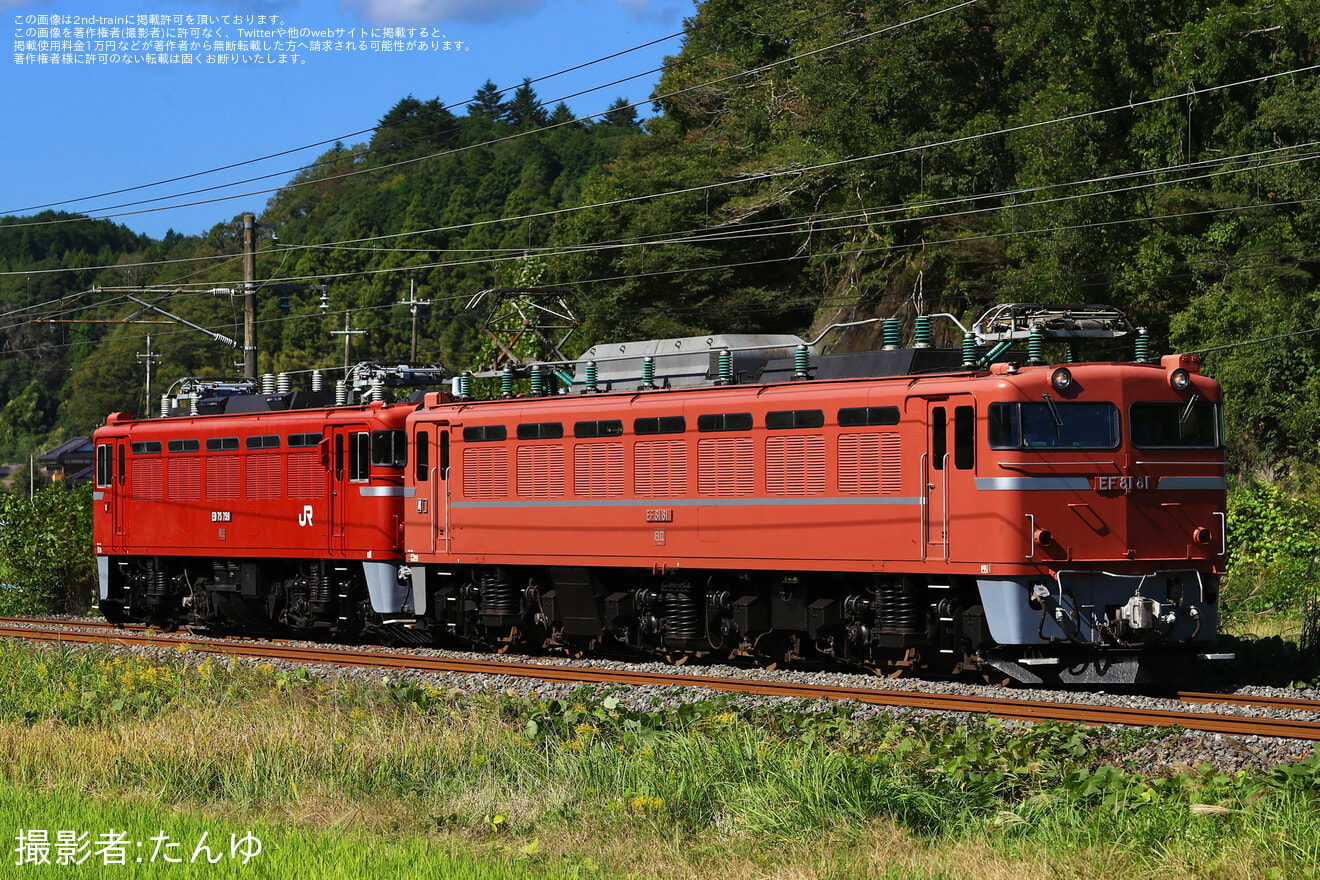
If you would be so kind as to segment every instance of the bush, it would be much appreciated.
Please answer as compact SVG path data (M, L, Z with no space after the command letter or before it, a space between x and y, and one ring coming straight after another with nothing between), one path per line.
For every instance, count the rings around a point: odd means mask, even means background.
M44 488L31 498L9 494L0 494L0 586L0 612L11 614L57 613L86 613L96 594L96 563L93 549L91 487L86 485L69 489L57 484Z

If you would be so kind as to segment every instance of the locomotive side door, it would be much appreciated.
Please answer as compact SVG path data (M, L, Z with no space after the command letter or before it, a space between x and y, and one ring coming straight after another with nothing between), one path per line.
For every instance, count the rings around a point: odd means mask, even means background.
M927 449L922 458L924 509L923 522L923 558L933 561L969 560L973 551L973 536L960 531L959 521L974 496L975 440L975 407L972 395L950 395L926 401Z
M120 437L115 439L112 465L113 475L113 487L107 494L111 504L111 514L114 527L114 545L119 551L127 550L128 512L126 501L129 490L127 483L127 455L129 443L128 438Z
M367 482L370 472L370 434L366 425L335 426L329 428L330 458L329 474L331 493L329 509L328 548L332 553L344 553L352 545L347 532L351 526L355 499L361 499L360 485Z
M450 428L445 422L420 422L414 426L413 446L416 451L413 478L416 491L409 519L417 528L424 529L428 537L421 545L409 547L415 552L426 552L432 554L449 551L450 547L448 478L450 449Z
M122 497L125 491L122 479L123 467L121 450L125 441L112 439L107 442L97 444L95 448L95 506L95 514L97 523L96 534L99 546L98 553L122 552L125 548Z

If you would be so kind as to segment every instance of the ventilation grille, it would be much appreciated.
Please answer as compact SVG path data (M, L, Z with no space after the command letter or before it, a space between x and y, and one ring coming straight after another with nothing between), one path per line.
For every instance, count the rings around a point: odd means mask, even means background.
M579 497L600 498L617 498L623 495L624 480L623 443L601 443L577 444L574 448L574 494Z
M464 448L463 453L463 492L465 497L479 499L505 498L508 494L508 450L503 447L488 447L484 448Z
M162 463L159 458L133 460L131 469L132 489L131 497L135 500L162 500Z
M282 473L282 456L277 453L261 453L248 456L247 468L246 495L248 499L265 500L280 498L283 494Z
M821 435L805 436L772 436L766 440L766 492L771 495L795 497L825 495L826 487L825 440Z
M318 499L324 497L325 485L325 471L321 466L318 452L289 452L288 457L288 493L290 498L305 499Z
M637 442L634 446L634 490L636 495L642 497L668 497L686 495L688 490L687 444L681 440Z
M196 500L201 498L201 464L200 459L194 458L170 459L168 470L168 495L171 500Z
M564 451L562 446L519 446L517 454L517 489L519 497L532 498L552 498L563 497L565 480L564 465Z
M207 498L211 500L237 500L240 496L240 462L238 456L219 456L206 459L206 482Z
M751 495L754 491L754 463L753 440L749 437L701 439L698 444L699 472L699 493L719 497L734 497Z
M838 476L840 493L851 495L892 495L900 492L902 483L900 435L894 432L840 435L838 442Z

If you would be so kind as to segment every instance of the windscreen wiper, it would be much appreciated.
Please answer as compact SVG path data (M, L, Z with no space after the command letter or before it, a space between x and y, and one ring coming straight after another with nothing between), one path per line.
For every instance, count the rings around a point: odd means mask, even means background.
M1185 426L1191 415L1195 406L1200 400L1199 395L1194 393L1188 402L1179 419L1180 437L1185 436L1186 432Z
M1042 396L1049 410L1055 425L1056 437L1056 443L1061 442L1061 430L1063 426L1063 421L1055 403L1053 399L1049 393L1043 393Z

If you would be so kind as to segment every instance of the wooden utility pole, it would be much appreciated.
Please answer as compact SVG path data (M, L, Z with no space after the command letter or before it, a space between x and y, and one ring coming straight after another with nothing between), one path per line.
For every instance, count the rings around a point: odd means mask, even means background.
M366 330L353 330L351 326L351 310L345 310L345 327L343 331L331 331L332 335L343 335L345 347L344 354L344 365L346 373L350 365L350 345L352 336L365 334Z
M406 301L400 301L399 305L409 305L412 319L412 331L410 357L410 363L417 363L418 329L418 307L430 305L432 301L417 300L415 293L415 282L410 279L410 298Z
M145 406L143 412L144 416L149 416L153 409L153 404L151 392L151 380L153 363L161 358L160 353L153 353L151 349L152 337L149 333L146 337L146 353L138 352L137 356L138 362L145 362L146 377Z
M244 376L248 379L257 379L256 305L256 291L255 264L257 233L256 215L246 212L242 217L244 291Z

